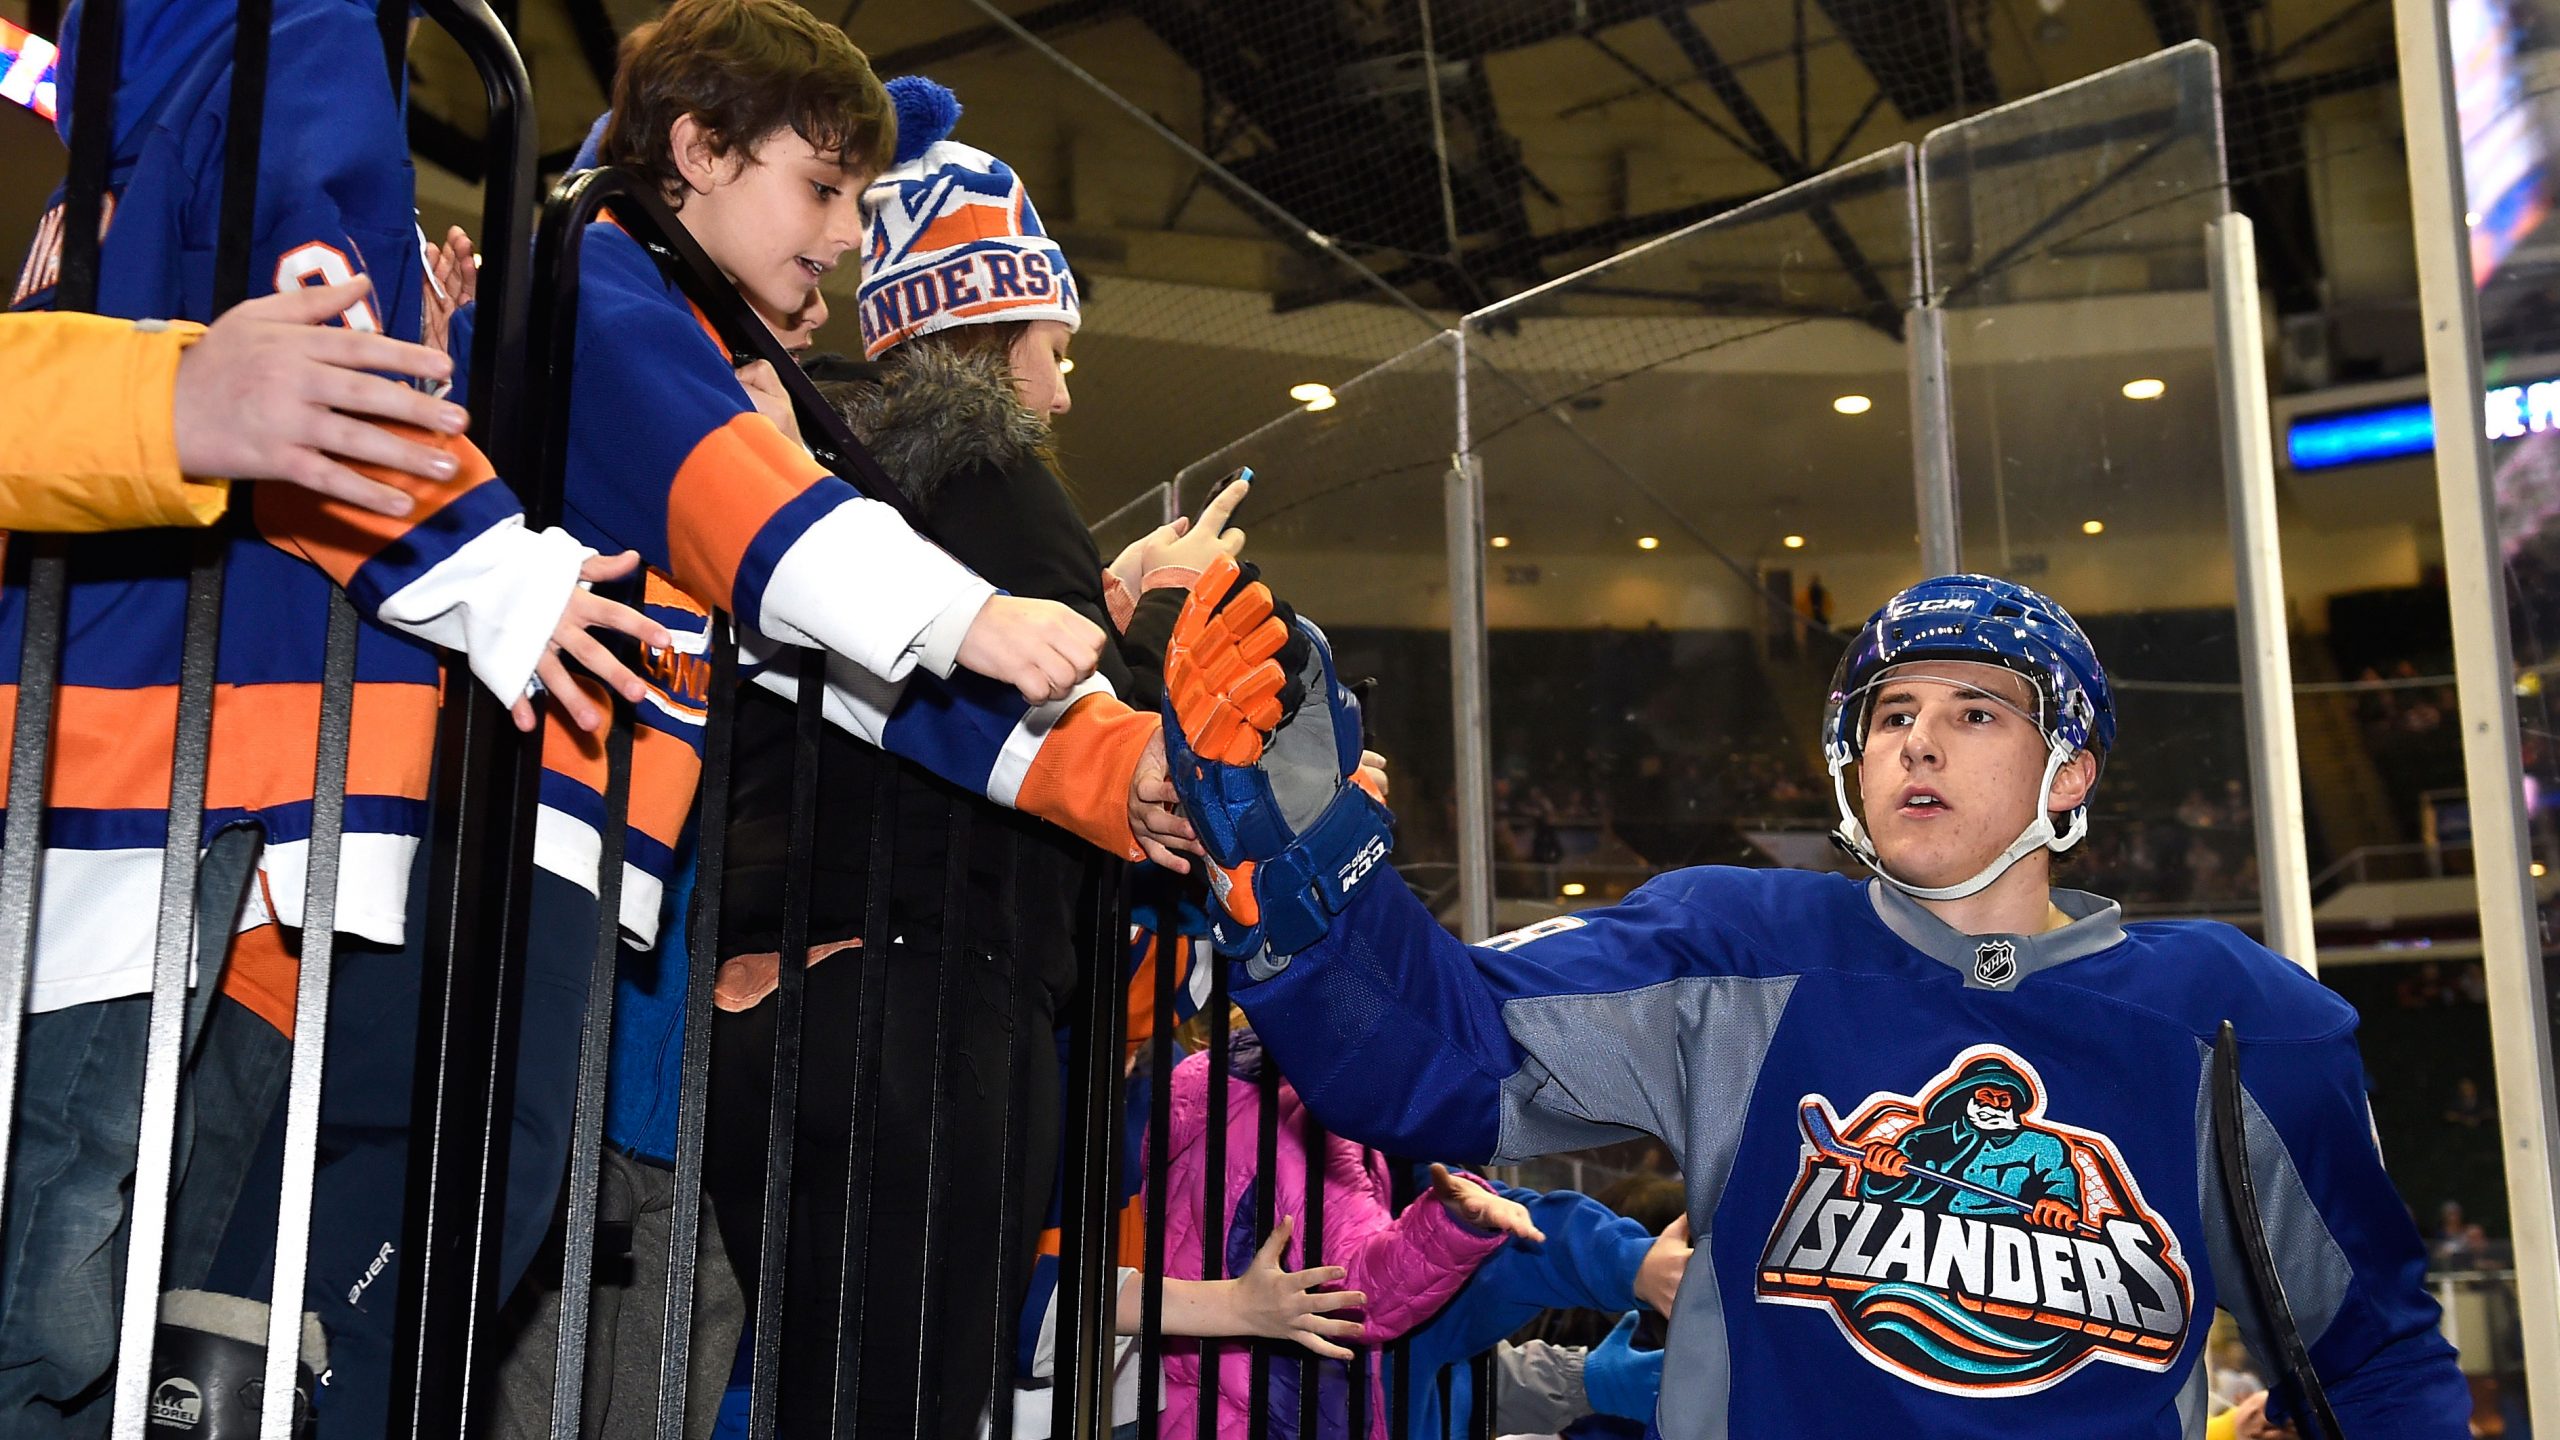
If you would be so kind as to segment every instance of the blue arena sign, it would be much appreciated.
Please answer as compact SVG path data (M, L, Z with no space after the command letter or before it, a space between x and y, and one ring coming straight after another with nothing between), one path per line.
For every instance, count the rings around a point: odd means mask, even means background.
M2431 405L2419 400L2297 418L2286 426L2286 447L2289 465L2301 472L2431 453L2434 444ZM2560 377L2491 388L2484 396L2486 437L2496 442L2560 429Z

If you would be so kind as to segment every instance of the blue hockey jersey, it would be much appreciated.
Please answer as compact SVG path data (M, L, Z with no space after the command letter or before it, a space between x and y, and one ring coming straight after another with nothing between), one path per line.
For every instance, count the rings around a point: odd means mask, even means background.
M1672 1320L1658 1428L1679 1440L1786 1435L2178 1437L2204 1433L2204 1341L2214 1307L2231 1308L2262 1358L2266 1340L2227 1215L2208 1119L2209 1040L2226 1017L2240 1033L2251 1160L2283 1279L2313 1359L2350 1434L2465 1436L2469 1394L2423 1286L2424 1248L2383 1169L2367 1116L2351 1008L2306 975L2225 925L2189 921L2126 926L2112 901L2056 891L2070 925L2041 935L1963 936L1890 887L1795 871L1700 868L1659 877L1615 907L1548 920L1482 946L1461 945L1397 883L1368 885L1320 943L1236 991L1258 1031L1317 1113L1339 1133L1399 1152L1519 1159L1651 1134L1671 1147L1686 1178L1697 1249Z

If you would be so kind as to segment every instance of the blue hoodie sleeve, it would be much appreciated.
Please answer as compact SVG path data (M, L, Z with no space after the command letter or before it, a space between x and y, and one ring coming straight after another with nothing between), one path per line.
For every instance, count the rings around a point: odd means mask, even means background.
M1503 1194L1524 1204L1547 1239L1543 1244L1515 1239L1490 1255L1448 1305L1413 1337L1415 1373L1427 1375L1485 1351L1546 1309L1587 1308L1618 1314L1637 1306L1633 1288L1638 1269L1655 1238L1640 1224L1577 1192L1566 1190L1543 1193L1501 1186Z

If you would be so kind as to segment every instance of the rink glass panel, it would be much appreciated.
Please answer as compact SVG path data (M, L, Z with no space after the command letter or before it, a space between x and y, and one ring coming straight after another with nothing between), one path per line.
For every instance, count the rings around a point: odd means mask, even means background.
M1398 826L1394 859L1405 878L1446 906L1455 903L1456 825L1444 493L1457 421L1453 342L1445 332L1332 389L1332 404L1319 410L1293 405L1267 424L1184 467L1174 482L1183 514L1195 517L1239 466L1254 470L1252 493L1231 521L1249 536L1243 558L1257 565L1277 596L1323 627L1345 683L1374 679L1363 710L1369 746L1387 756Z
M2560 317L2548 299L2560 272L2560 226L2550 215L2560 187L2560 119L2548 81L2560 12L2553 0L2530 0L2507 7L2455 2L2448 10L2459 90L2470 260L2478 293L2482 373L2521 747L2521 785L2541 905L2546 991L2551 985L2552 880L2541 876L2560 863L2560 713L2551 690L2560 673L2560 384ZM2515 1414L2524 1406L2520 1362L2512 1331L2513 1269L2501 1263L2503 1193L2467 1197L2492 1237L2489 1253L2448 1282L2456 1328L2478 1394ZM2442 808L2451 839L2467 843L2467 803L2455 799ZM2491 1086L2485 1053L2472 1068L2481 1086Z
M2094 800L2090 837L2060 869L2058 881L2120 898L2132 914L2214 913L2254 926L2259 891L2206 254L2206 225L2227 209L2214 52L2190 44L1934 131L1920 147L1932 295L1944 312L1964 566L2045 589L2083 621L2112 679L2120 732Z
M1906 145L1850 164L1471 317L1465 324L1469 445L1483 476L1497 929L1617 898L1654 873L1699 864L1826 866L1832 806L1820 759L1819 718L1844 631L1917 574L1905 331L1915 280L1911 151Z

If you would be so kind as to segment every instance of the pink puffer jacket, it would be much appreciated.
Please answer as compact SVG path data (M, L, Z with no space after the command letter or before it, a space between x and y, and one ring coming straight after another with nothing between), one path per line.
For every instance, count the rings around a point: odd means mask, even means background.
M1366 1310L1334 1313L1363 1320L1367 1345L1391 1342L1431 1318L1504 1238L1459 1223L1428 1193L1394 1215L1384 1159L1328 1132L1324 1148L1322 1263L1347 1268L1341 1287L1366 1293ZM1171 1097L1167 1265L1170 1278L1203 1278L1202 1189L1209 1113L1207 1055L1195 1053L1176 1066ZM1239 1034L1228 1084L1227 1166L1222 1213L1229 1278L1250 1258L1250 1211L1244 1210L1246 1235L1237 1235L1239 1210L1251 1204L1260 1098L1250 1077L1264 1060L1251 1036ZM1296 1216L1300 1225L1282 1257L1285 1268L1303 1269L1308 1111L1285 1079L1278 1091L1279 1135L1275 1216ZM1165 1398L1159 1434L1167 1440L1196 1437L1201 1363L1199 1342L1173 1337L1165 1343ZM1235 1341L1220 1347L1217 1432L1228 1440L1243 1440L1249 1429L1250 1347ZM1296 1436L1299 1349L1287 1345L1273 1351L1273 1436ZM1320 1434L1303 1440L1346 1440L1345 1371L1326 1361ZM1387 1434L1380 1361L1373 1360L1368 1370L1367 1434Z

